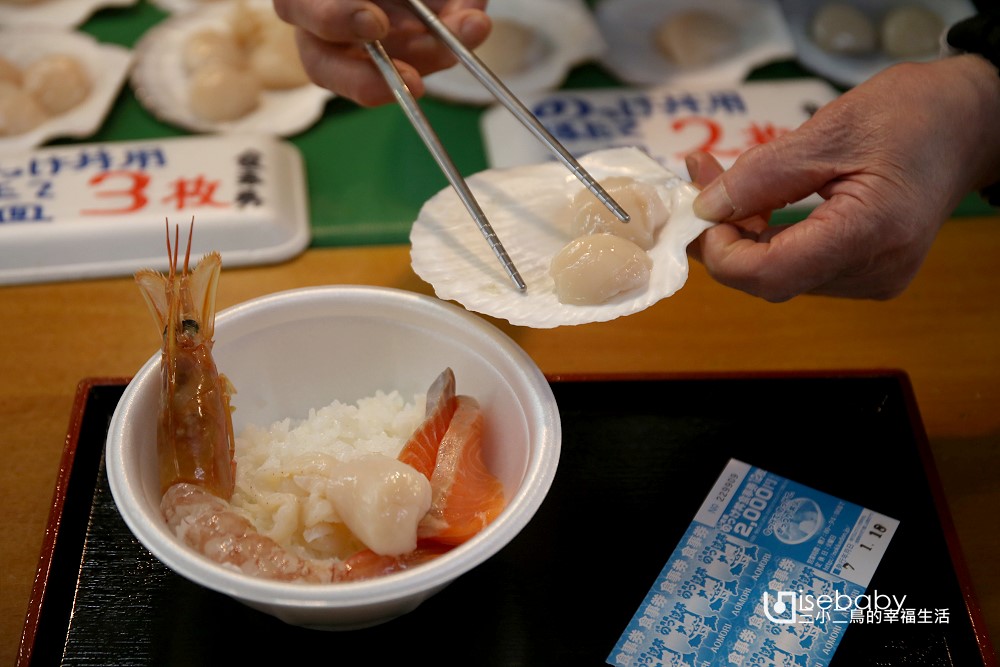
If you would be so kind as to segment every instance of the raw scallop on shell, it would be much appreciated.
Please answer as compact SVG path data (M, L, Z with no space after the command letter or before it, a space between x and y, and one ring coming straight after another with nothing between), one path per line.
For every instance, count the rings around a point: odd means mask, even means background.
M595 16L603 37L608 46L601 58L602 64L623 82L635 85L729 85L742 82L752 70L764 64L794 56L794 46L778 5L771 0L602 0L595 5Z
M526 293L518 292L457 195L449 187L425 202L411 231L411 262L417 274L432 285L438 298L457 301L470 310L505 319L516 325L543 328L611 320L643 310L680 289L688 277L687 245L712 224L696 217L691 206L697 190L637 148L616 148L592 152L579 161L599 183L626 176L651 189L667 213L667 219L655 232L652 245L647 251L651 263L648 284L626 291L596 305L561 304L550 269L553 258L578 234L564 225L564 210L585 186L560 163L555 162L484 171L467 178L468 183L527 286Z

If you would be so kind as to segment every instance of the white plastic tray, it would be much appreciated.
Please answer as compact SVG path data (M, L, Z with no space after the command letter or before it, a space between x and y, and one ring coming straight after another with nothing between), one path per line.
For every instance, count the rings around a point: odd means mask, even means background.
M297 149L285 141L262 135L230 135L59 146L0 156L0 170L8 196L0 201L0 284L29 283L123 275L146 267L162 270L167 268L164 220L186 226L195 218L193 257L215 250L222 254L224 266L263 264L285 260L303 251L311 240L303 161Z

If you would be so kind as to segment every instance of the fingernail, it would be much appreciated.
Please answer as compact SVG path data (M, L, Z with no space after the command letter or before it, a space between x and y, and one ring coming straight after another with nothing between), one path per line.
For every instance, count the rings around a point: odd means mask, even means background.
M685 162L688 172L690 181L694 183L698 183L699 165L698 161L694 159L693 155L689 155L685 157Z
M693 203L694 214L705 220L720 221L729 218L735 212L735 208L720 179L716 179L713 183L699 193Z
M359 39L368 40L379 39L383 37L383 30L381 24L373 12L367 9L363 9L355 12L351 15L350 20L351 30Z

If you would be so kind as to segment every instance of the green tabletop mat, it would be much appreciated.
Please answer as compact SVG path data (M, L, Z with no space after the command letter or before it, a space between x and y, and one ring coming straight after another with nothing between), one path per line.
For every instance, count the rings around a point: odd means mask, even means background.
M448 183L397 105L392 105L366 110L342 98L330 100L321 119L310 129L289 139L301 152L306 164L313 246L336 246L407 242L410 227L423 203ZM488 168L479 126L482 109L428 98L420 101L424 112L441 137L459 171L467 175ZM88 142L150 139L186 135L185 131L157 120L140 105L129 86L125 86L101 129ZM161 10L142 0L136 4L125 8L108 8L97 12L80 29L102 41L132 47L143 33L167 15ZM619 83L600 67L591 64L573 69L563 87L570 88L608 87ZM751 75L752 79L785 78L810 75L793 62L782 62L759 69ZM958 208L955 215L984 215L997 213L974 195L969 197ZM778 211L773 218L776 223L790 223L798 219L788 211Z

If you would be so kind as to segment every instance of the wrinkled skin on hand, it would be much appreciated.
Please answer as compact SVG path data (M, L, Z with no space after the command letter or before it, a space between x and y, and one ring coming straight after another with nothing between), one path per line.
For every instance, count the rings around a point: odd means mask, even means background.
M365 50L363 43L374 40L381 41L413 94L418 97L424 93L423 75L449 67L456 62L454 55L432 36L402 0L272 0L278 16L296 27L298 47L306 71L315 83L365 106L374 106L394 101L391 92ZM425 0L424 4L436 12L446 26L469 48L474 48L484 41L490 30L490 22L484 11L486 0Z
M696 214L723 223L706 231L690 248L691 255L705 264L710 274L721 283L777 303L803 293L857 298L888 299L903 293L922 264L941 225L965 195L1000 178L1000 79L995 68L979 56L965 55L924 64L904 64L887 69L824 107L798 129L746 152L725 172L711 156L703 153L688 156L688 169L695 183L704 188L695 203ZM790 226L768 227L770 212L815 192L825 199L805 220Z

